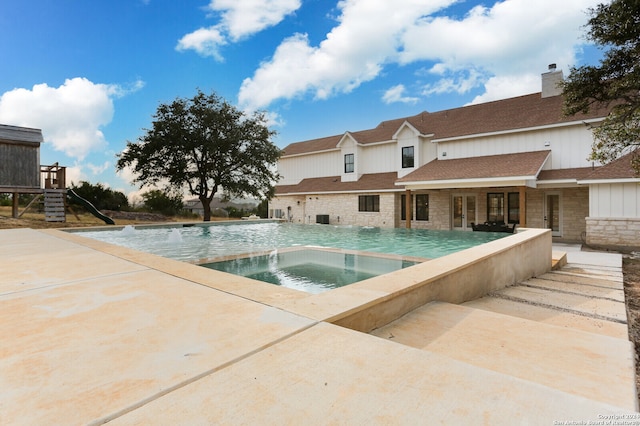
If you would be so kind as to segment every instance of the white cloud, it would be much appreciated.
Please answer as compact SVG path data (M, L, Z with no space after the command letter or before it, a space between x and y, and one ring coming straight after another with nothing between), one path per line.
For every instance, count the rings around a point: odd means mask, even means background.
M382 100L387 104L395 103L399 102L404 103L415 103L420 99L416 97L411 97L405 96L406 89L404 85L400 84L387 90L384 94Z
M65 172L65 178L68 188L72 183L78 186L80 182L84 180L84 181L88 180L82 171L82 167L77 164L73 166L67 166Z
M231 40L236 41L261 31L269 27L276 25L280 22L288 15L294 12L301 7L301 0L212 0L208 7L211 11L220 12L222 17L220 25L226 30Z
M541 90L541 79L540 74L532 74L506 75L491 77L484 83L485 91L482 95L476 96L469 104L474 104L509 98L525 94L537 92Z
M209 56L213 57L217 60L222 61L223 59L219 51L219 47L226 44L226 40L219 30L214 27L208 28L201 28L182 37L179 41L176 49L180 51L192 49L202 56Z
M298 34L283 41L270 61L263 63L252 78L245 79L239 93L240 103L252 109L261 108L280 98L290 99L308 92L321 100L337 93L347 93L360 85L377 77L385 64L396 60L403 32L419 18L454 2L454 0L397 0L393 2L386 0L344 0L338 3L341 13L338 19L339 23L316 48L311 46L306 35Z
M229 41L236 42L277 24L281 22L285 17L299 9L301 5L301 0L211 0L206 9L216 15L220 15L220 22L208 28L201 28L182 37L179 41L176 49L180 51L192 49L202 56L210 56L222 62L223 58L220 52L220 47L226 45Z
M485 79L485 75L480 71L473 69L469 69L454 73L449 73L444 70L442 71L443 75L436 83L426 85L423 90L422 94L426 96L433 94L439 94L452 93L463 94L467 93L474 88L479 86Z
M79 160L83 159L92 151L103 149L108 144L100 128L111 122L114 112L113 99L124 96L142 87L143 83L137 81L130 89L115 85L96 84L84 78L67 79L60 87L50 87L46 83L34 85L32 89L19 88L6 92L0 96L0 123L37 128L42 129L44 141L52 144L54 149Z
M97 175L102 173L108 169L112 166L111 162L107 161L104 162L104 163L100 165L96 165L91 163L86 164L86 167L90 170L93 175Z
M402 65L417 63L429 64L429 69L436 82L424 88L423 95L450 93L466 93L473 89L485 88L484 99L496 99L506 93L519 94L540 91L539 73L544 72L548 63L556 63L566 70L576 62L576 52L582 43L587 8L595 6L600 0L541 0L534 2L527 0L506 0L494 3L492 7L476 6L460 19L431 15L453 4L455 0L343 0L338 3L340 14L337 25L318 46L311 46L306 35L298 34L282 41L269 61L262 63L251 78L245 79L239 91L240 104L251 109L262 108L279 99L291 99L311 93L319 100L340 93L347 93L360 85L377 77L387 65L394 63Z
M405 32L403 39L404 49L400 56L400 63L410 63L418 61L432 61L436 64L430 69L434 75L449 75L438 84L446 85L452 75L460 77L469 68L480 70L483 76L472 83L476 87L484 86L486 92L482 99L489 100L498 99L502 96L535 92L540 90L540 75L548 63L557 63L566 69L576 61L576 52L583 40L582 36L587 16L586 9L597 4L598 0L543 0L532 2L525 0L508 0L496 3L490 8L476 6L461 21L446 17L424 18ZM450 92L460 92L458 84L451 84ZM471 82L464 79L459 80L462 84Z

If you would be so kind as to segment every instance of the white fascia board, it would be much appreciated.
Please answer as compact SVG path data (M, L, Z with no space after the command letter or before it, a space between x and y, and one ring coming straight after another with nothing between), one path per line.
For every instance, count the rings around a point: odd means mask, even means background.
M406 127L410 128L416 135L423 137L432 137L435 135L433 134L422 134L417 128L407 121L405 120L403 123L393 135L392 137L393 139L397 139L398 138L398 134Z
M581 185L600 184L624 183L636 183L640 184L640 178L620 178L616 179L590 179L580 180L576 182Z
M354 144L358 145L358 143L356 139L355 139L349 131L348 131L346 132L345 132L336 146L338 148L342 148L342 146L344 142L347 138L352 140Z
M567 122L541 126L506 130L502 131L482 133L438 139L432 139L431 142L435 143L442 142L446 142L471 139L508 134L528 132L555 128L575 126L581 124L590 124L603 121L605 117L585 120Z
M280 157L281 159L288 158L300 157L304 156L308 156L317 154L321 154L331 152L340 151L340 148L333 148L329 149L317 151L314 151L303 153L298 154L284 155Z
M496 186L524 186L535 187L535 176L521 176L519 177L512 177L481 179L457 179L434 181L412 182L397 182L396 185L403 186L408 189L437 189L460 188L478 188Z
M574 187L574 188L579 186L579 182L575 179L556 179L558 180L553 180L537 181L537 187L541 189L560 188L567 188Z
M337 191L310 192L302 192L288 193L276 194L276 197L288 196L292 196L323 195L327 195L350 194L373 193L397 193L402 192L405 190L401 188L397 189L390 189L380 190L376 189L366 190Z

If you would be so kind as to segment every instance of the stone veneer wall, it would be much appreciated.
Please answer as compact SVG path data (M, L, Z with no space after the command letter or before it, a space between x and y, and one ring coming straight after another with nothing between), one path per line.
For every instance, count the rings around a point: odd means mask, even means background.
M330 214L330 224L342 224L360 226L393 227L405 227L405 221L401 219L401 198L402 192L380 193L380 212L358 212L358 196L376 194L312 194L304 196L289 196L273 198L269 205L269 209L280 209L285 213L285 218L289 220L288 212L293 223L316 223L316 215ZM569 242L581 242L583 234L587 228L585 220L589 213L589 188L578 187L553 190L537 189L526 190L527 210L527 228L544 228L544 197L547 192L555 192L561 195L563 212L562 235L558 240ZM437 229L448 230L451 226L451 214L450 210L452 190L413 192L413 194L429 193L429 221L412 221L411 227L418 229ZM488 192L518 192L513 188L485 188L478 190L456 190L455 193L469 193L477 195L477 224L486 221L486 200Z
M547 192L552 192L559 193L561 197L562 209L562 236L560 239L567 242L581 242L583 233L586 229L586 223L585 219L589 213L589 191L588 187L580 187L578 188L567 188L555 190L531 189L526 191L527 208L526 215L526 226L530 228L544 228L545 224L544 219L545 214L544 209L544 197Z
M422 192L423 191L412 192L413 197L417 194L429 194L429 221L423 221L411 220L411 228L420 229L428 229L449 230L451 225L450 222L451 216L450 212L451 196L451 192L447 190L438 191ZM406 221L401 219L401 194L397 194L397 201L396 215L397 221L396 227L400 227L404 228L406 225ZM413 208L415 218L415 200L412 209Z
M290 218L293 223L316 224L316 215L329 215L330 224L335 225L344 224L358 226L394 227L394 214L397 203L395 193L357 193L355 194L311 194L304 196L291 196L279 197L272 199L269 205L269 210L280 209L285 213L285 219L289 219L288 212L290 212ZM358 204L360 195L380 195L380 212L360 212Z
M586 244L599 247L614 247L618 249L623 249L627 248L631 249L640 247L640 219L628 218L604 218L588 217L586 220Z
M589 191L588 187L582 187L562 190L563 216L563 232L562 239L565 241L582 242L583 234L586 230L586 219L589 215Z

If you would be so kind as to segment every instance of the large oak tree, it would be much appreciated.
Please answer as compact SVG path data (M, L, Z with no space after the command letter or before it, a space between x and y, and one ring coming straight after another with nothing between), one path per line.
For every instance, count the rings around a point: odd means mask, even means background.
M640 158L637 149L640 144L640 0L614 0L607 4L601 4L589 10L590 18L587 24L588 29L587 38L604 50L599 66L583 66L571 69L570 74L563 84L563 93L565 97L565 114L572 115L581 112L588 112L591 107L600 106L611 106L611 113L600 125L594 128L594 142L590 159L599 161L606 164L630 152L634 152L632 164L637 174L640 174Z
M168 104L161 104L155 113L152 127L135 142L127 142L126 148L118 155L117 170L132 167L135 182L143 186L165 184L169 189L180 190L186 189L203 203L204 211L204 220L209 222L211 215L210 204L216 193L221 192L225 198L250 196L266 200L273 196L275 183L279 177L275 167L281 151L270 140L276 134L267 127L264 112L244 113L214 93L207 95L199 91L192 99L179 98Z

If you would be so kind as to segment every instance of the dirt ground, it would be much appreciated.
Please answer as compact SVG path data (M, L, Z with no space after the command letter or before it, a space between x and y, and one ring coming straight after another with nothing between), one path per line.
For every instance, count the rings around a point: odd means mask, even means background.
M636 373L636 386L640 397L640 254L636 253L623 256L623 272L625 299L627 311L629 334L629 339L634 343L635 349Z
M23 228L41 229L48 228L63 228L76 227L99 226L106 225L103 221L87 213L67 214L67 218L66 222L46 222L42 213L27 213L19 218L12 218L10 209L6 207L0 207L0 229ZM157 222L165 222L176 221L176 219L157 214L138 212L123 212L103 211L104 214L112 218L117 225L139 224Z

